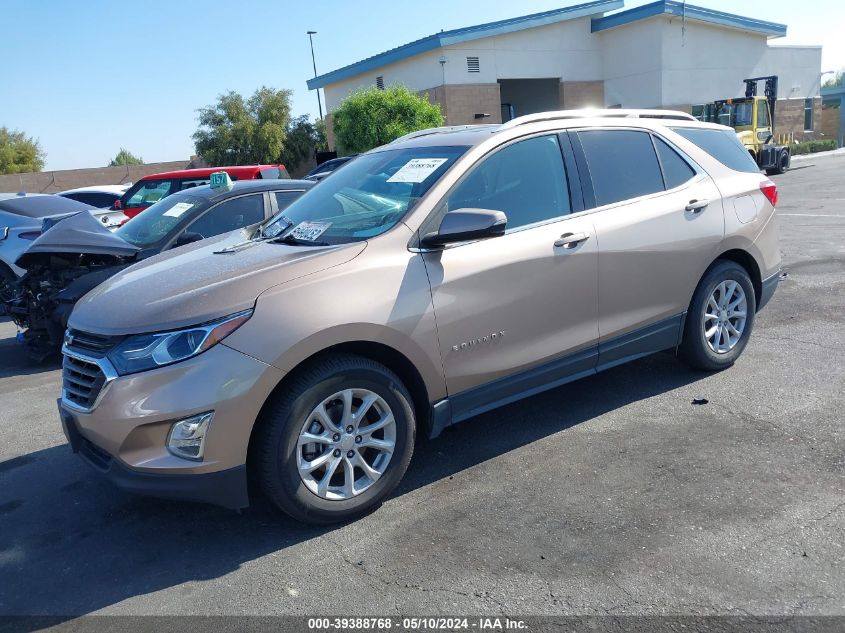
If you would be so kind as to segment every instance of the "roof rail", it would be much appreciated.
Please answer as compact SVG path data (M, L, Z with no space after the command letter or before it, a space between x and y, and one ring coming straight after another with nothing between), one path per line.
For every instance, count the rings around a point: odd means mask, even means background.
M578 110L568 110L544 112L526 115L515 118L502 125L501 131L522 125L537 122L556 120L565 120L585 118L635 118L697 121L692 115L681 111L650 109L582 109Z
M431 128L415 131L402 136L388 143L393 144L421 137L435 134L477 129L484 127L499 127L494 124L470 124L466 125L460 125Z

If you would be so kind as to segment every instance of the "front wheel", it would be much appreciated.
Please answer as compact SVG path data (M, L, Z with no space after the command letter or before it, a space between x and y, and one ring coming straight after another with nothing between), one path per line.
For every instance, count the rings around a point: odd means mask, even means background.
M686 316L683 338L679 351L681 359L692 367L707 371L717 371L732 366L743 352L752 331L756 309L756 301L752 282L746 270L735 262L720 259L707 271L697 287Z
M0 263L0 315L5 314L8 302L15 298L16 292L17 279L13 272Z
M777 175L785 173L788 170L790 162L790 156L787 151L783 151L779 154L776 167L766 170L767 175Z
M398 377L385 367L368 359L351 355L339 355L319 361L301 373L268 403L259 423L254 454L259 482L268 498L285 513L303 522L322 524L345 521L362 515L376 507L390 494L402 478L410 461L414 445L415 421L410 395Z

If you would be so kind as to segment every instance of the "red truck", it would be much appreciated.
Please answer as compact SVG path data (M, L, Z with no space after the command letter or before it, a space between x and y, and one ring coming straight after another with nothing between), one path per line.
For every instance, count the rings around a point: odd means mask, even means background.
M161 199L179 191L208 184L212 173L223 171L227 172L232 180L275 179L289 179L289 175L283 164L275 165L227 166L182 170L158 173L145 176L132 185L114 204L112 208L121 211L130 219Z

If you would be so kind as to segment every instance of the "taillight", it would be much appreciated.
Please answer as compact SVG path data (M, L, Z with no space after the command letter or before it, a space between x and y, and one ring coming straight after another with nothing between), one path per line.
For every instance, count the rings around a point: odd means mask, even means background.
M760 184L760 189L761 191L769 201L773 207L776 207L778 200L778 192L776 184L770 180L766 180Z
M28 231L26 232L21 232L18 237L25 240L34 240L41 235L41 231Z

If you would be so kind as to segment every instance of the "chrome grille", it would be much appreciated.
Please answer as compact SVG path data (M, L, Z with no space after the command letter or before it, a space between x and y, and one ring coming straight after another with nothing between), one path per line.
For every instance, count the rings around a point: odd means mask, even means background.
M106 377L98 364L65 353L63 361L63 396L66 401L83 409L88 409L92 408L102 388L106 381Z
M121 337L114 337L95 334L72 329L68 329L65 335L65 344L69 349L77 351L87 356L98 358L104 357L119 341Z

